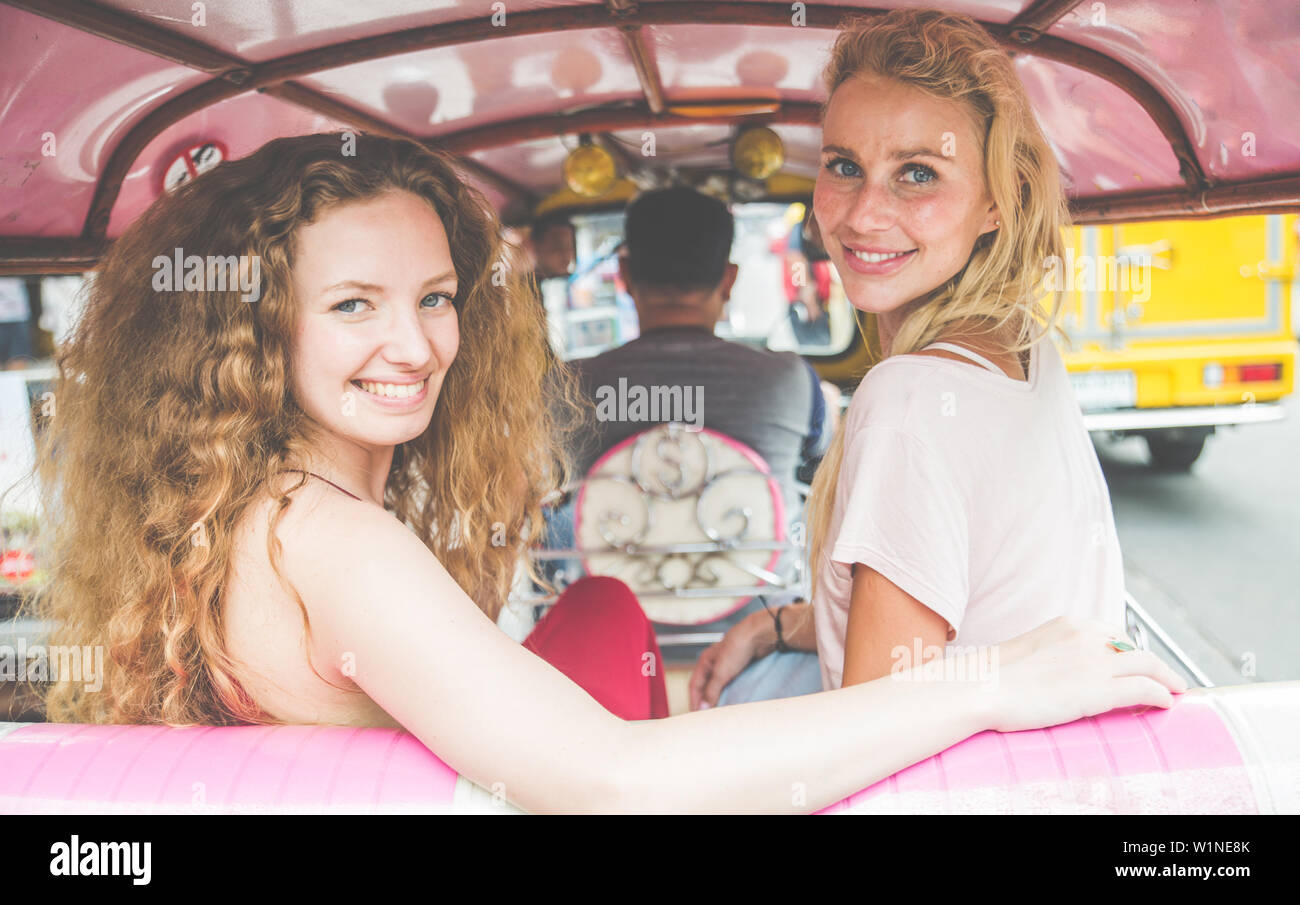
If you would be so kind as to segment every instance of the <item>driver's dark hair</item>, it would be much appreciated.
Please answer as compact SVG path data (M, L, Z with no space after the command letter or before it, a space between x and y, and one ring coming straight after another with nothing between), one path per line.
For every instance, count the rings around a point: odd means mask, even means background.
M688 187L680 186L649 191L637 197L628 208L625 227L628 277L635 285L682 291L712 289L721 282L728 263L734 234L734 219L722 201Z
M566 212L553 212L541 216L534 220L531 226L531 234L534 239L538 239L553 228L560 227L573 231L575 227Z

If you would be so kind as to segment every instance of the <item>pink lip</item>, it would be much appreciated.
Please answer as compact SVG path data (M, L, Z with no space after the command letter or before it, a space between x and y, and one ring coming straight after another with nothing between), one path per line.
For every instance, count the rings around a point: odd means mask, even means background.
M844 253L845 265L853 272L865 275L891 275L899 270L912 260L917 249L911 249L900 257L880 262L867 262L858 258L853 252L857 251L876 254L893 254L904 250L899 249L869 248L855 249L841 242Z

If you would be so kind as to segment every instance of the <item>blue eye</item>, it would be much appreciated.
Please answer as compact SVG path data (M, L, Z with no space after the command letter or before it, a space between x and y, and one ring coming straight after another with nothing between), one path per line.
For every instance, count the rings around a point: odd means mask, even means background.
M358 313L353 309L344 310L344 306L353 305L359 303L370 304L367 300L359 298L354 298L340 302L333 306L330 310L347 314Z
M438 308L453 304L454 300L452 296L445 293L430 293L421 300L422 305L430 299L438 300L434 304L428 307Z
M826 165L826 170L836 176L846 178L854 178L861 175L861 170L851 161L845 158L840 157L831 160ZM844 169L840 169L841 165Z
M904 169L904 174L914 174L918 179L911 180L912 184L918 185L927 184L937 179L937 175L935 171L929 167L919 164L908 164Z

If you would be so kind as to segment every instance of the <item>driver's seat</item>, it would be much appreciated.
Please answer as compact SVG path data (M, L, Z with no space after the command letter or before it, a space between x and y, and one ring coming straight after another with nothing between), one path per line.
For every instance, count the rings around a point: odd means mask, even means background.
M789 600L805 594L802 544L790 541L783 493L765 461L752 448L715 431L668 422L624 440L600 457L577 487L572 506L573 547L535 552L539 559L566 563L558 573L560 584L584 574L618 577L635 592L649 618L659 626L658 639L663 646L700 645L719 640L721 632L682 631L691 628L705 629L744 608L757 594ZM550 596L537 602L554 602Z

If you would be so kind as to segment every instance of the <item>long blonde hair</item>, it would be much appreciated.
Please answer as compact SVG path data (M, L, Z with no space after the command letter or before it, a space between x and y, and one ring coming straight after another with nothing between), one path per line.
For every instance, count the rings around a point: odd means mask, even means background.
M221 596L230 568L236 525L258 498L274 497L266 552L278 575L281 556L275 529L291 499L272 484L279 470L299 464L312 427L292 391L290 350L299 308L291 290L295 235L331 207L397 190L412 192L432 205L446 231L457 277L460 345L427 430L395 448L384 504L419 536L480 608L494 618L509 591L529 528L540 525L542 497L563 484L565 442L556 428L567 417L543 387L573 390L555 370L535 285L501 241L499 222L481 194L458 177L450 157L412 142L377 137L322 134L275 140L246 158L223 164L159 200L116 241L104 259L75 332L57 354L56 413L40 438L38 460L50 580L33 602L37 615L55 624L52 644L104 645L104 690L93 694L63 677L46 690L47 719L87 722L216 723L269 721L241 687L241 666L226 650ZM152 289L151 261L176 249L198 256L258 255L262 297L244 302L237 286L164 292ZM344 155L345 137L355 138L355 154ZM295 591L308 632L307 609Z
M1011 61L985 30L969 17L932 10L896 10L882 16L850 18L843 23L823 75L829 98L841 84L854 77L885 77L914 87L936 97L965 103L980 126L985 179L1002 221L999 230L978 237L967 264L953 277L915 302L884 355L904 354L920 350L957 322L981 324L993 336L1011 332L1016 338L1004 351L1026 350L1049 334L1060 316L1060 293L1053 293L1045 311L1043 274L1049 260L1061 260L1069 218L1056 159L1037 123ZM808 503L811 575L815 590L822 554L827 541L845 441L842 424L815 475Z

